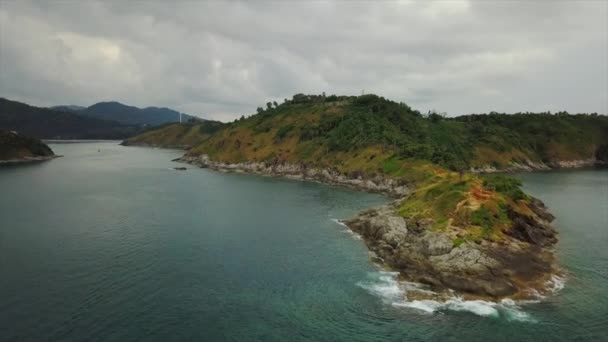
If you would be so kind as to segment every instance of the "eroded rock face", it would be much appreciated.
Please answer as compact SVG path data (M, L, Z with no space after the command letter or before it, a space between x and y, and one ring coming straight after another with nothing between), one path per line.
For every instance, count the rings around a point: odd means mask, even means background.
M554 216L547 211L545 205L538 199L532 198L529 207L536 216L527 216L521 215L513 211L508 212L509 217L512 221L513 225L510 230L505 231L505 233L519 240L535 245L543 247L550 246L557 242L557 233L554 228L549 223L554 220Z
M389 205L363 212L356 217L345 222L352 230L362 235L369 248L376 253L386 265L400 272L403 277L409 280L427 284L438 290L451 289L462 293L497 299L513 295L526 290L526 283L540 279L553 270L551 252L536 244L528 245L515 240L513 243L499 244L465 242L455 248L452 239L442 232L435 232L428 230L428 225L416 223L415 228L407 226L405 220L397 214L393 206ZM547 227L532 227L542 231Z

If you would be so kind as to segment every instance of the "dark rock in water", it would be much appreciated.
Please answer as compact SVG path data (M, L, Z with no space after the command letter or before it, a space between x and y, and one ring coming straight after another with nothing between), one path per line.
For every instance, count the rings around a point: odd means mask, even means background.
M172 169L177 170L181 170L179 171L187 170L187 168L185 167L175 167Z

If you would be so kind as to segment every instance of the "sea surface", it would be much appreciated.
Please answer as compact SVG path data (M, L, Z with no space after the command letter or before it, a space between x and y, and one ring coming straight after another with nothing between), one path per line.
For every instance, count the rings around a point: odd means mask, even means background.
M557 251L567 276L554 296L532 303L464 301L456 298L447 303L425 302L404 302L403 295L411 284L399 284L392 273L383 271L371 263L365 244L337 221L368 207L388 202L384 197L320 184L247 175L227 174L191 167L186 171L172 170L180 151L118 146L116 142L50 144L56 153L65 157L37 164L0 168L0 341L173 341L608 341L608 170L599 170L521 174L526 191L542 199L557 217L555 224L561 235Z

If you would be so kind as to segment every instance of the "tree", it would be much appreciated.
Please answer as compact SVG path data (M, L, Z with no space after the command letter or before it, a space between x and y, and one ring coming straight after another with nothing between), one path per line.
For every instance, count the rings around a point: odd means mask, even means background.
M278 107L278 103L275 101L273 101L273 104L275 108Z
M256 110L258 114L262 113L264 110L262 107L257 107L257 110Z
M272 109L272 103L271 102L267 102L266 105L268 110L269 108L269 110Z

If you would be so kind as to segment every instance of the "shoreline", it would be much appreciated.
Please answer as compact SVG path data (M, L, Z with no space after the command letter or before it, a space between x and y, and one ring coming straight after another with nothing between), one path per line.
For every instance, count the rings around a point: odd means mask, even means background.
M435 232L430 229L433 222L417 222L413 225L397 213L396 204L407 199L411 189L390 178L378 176L371 179L349 178L334 170L308 167L304 164L251 162L239 163L226 163L211 161L206 155L196 156L185 155L172 161L175 161L223 172L242 173L318 182L327 185L342 186L362 191L382 193L394 199L391 203L379 207L365 209L353 218L339 221L360 236L368 248L376 256L374 261L392 271L399 272L399 280L419 283L430 287L434 294L413 291L411 295L416 299L447 299L454 296L454 292L466 299L480 299L498 302L503 299L532 300L551 294L552 278L564 276L558 265L552 245L557 242L557 233L551 225L553 217L541 201L533 198L534 220L512 213L514 222L517 221L517 236L509 236L507 241L498 242L483 240L479 242L467 241L457 246L453 243L456 232Z
M0 160L0 166L16 165L23 164L27 164L47 161L62 157L64 156L60 155L54 155L52 156L47 156L27 157L19 159Z
M365 179L361 177L355 178L350 178L332 169L324 168L325 169L311 167L301 164L277 163L251 162L234 164L235 163L224 163L211 161L206 155L195 157L185 155L173 160L174 161L211 169L222 172L243 173L274 177L279 177L297 180L313 181L328 185L348 187L356 190L384 194L390 197L399 199L407 196L410 192L408 186L393 179L388 177L379 176L369 179Z
M533 162L529 160L524 163L513 163L507 167L499 168L489 165L478 167L471 167L470 172L479 174L500 173L540 172L563 170L568 170L590 168L608 167L608 162L602 161L595 158L572 160L547 163L541 162Z

